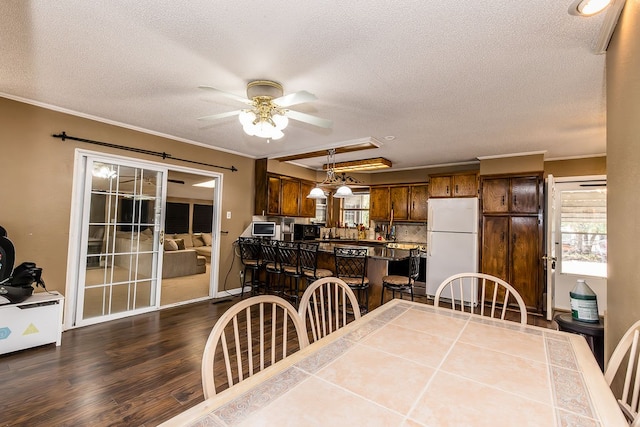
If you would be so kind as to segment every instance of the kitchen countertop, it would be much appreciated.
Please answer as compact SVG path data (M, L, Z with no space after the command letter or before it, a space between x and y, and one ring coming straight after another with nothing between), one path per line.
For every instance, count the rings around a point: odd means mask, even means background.
M387 248L387 247L380 245L370 245L356 244L356 241L349 241L339 244L337 240L332 242L320 242L319 247L319 251L333 254L335 246L336 247L367 248L367 256L374 259L379 259L391 261L396 261L406 259L409 257L409 250Z

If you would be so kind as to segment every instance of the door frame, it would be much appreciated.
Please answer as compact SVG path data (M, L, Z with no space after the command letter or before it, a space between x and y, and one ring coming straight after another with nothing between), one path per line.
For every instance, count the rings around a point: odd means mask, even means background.
M547 319L551 319L555 310L558 309L564 311L570 310L568 294L575 284L575 280L581 278L592 279L590 285L598 295L598 307L600 315L603 315L607 305L606 291L608 278L601 279L590 276L585 276L566 273L562 273L556 268L554 268L552 274L547 277L547 301L549 305L547 307ZM555 193L554 196L555 208L545 221L545 235L551 225L555 225L555 235L553 240L558 240L562 234L559 225L559 216L560 212L556 204L560 202L559 192L563 189L558 190L558 185L569 184L573 183L576 184L597 181L607 181L607 175L586 175L584 176L560 177L553 177L553 181ZM558 241L548 242L556 247L554 253L556 265L561 267L560 252L558 247L561 243ZM559 286L556 282L560 275L565 281ZM549 269L547 269L546 274L550 274ZM547 248L547 256L551 256L550 255Z
M217 181L213 193L213 213L211 263L209 286L209 298L215 298L218 293L220 245L220 238L222 211L221 206L223 182L223 174L221 173L169 164L96 151L76 148L74 154L74 165L71 198L71 205L65 291L66 305L65 303L64 330L77 327L75 316L78 299L77 285L80 278L79 269L83 252L81 245L81 240L84 227L83 220L83 209L86 187L85 183L86 171L86 158L90 156L116 162L123 162L136 165L136 167L158 169L163 170L165 187L169 171L173 171L194 174L210 177ZM158 265L158 290L156 294L155 303L148 311L156 311L160 309L161 285L162 277L162 257L160 255ZM162 203L163 212L166 205L166 191Z

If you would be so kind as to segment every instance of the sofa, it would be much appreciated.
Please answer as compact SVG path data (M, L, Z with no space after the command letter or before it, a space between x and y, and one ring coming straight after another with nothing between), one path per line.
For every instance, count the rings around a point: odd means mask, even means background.
M162 279L205 273L207 259L205 255L200 255L193 246L191 235L170 235L164 239L164 245ZM137 260L138 274L143 277L150 277L152 268L152 254L147 252L151 252L153 248L153 237L151 231L144 231L139 234L126 232L120 232L116 235L115 244L115 253L120 255L115 256L114 264L127 269ZM130 252L143 252L135 254L136 259L132 259ZM189 249L185 246L189 244Z

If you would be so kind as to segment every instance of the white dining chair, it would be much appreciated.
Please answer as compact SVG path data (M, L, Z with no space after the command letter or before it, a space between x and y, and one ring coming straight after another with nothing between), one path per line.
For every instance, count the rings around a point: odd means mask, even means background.
M618 388L615 384L612 388L623 413L632 426L640 426L640 417L638 412L640 389L640 352L639 344L640 338L640 321L638 321L630 327L623 336L612 353L605 371L605 379L611 387L618 373L624 374L624 382L622 386L621 393L617 394ZM626 358L626 366L622 365Z
M289 354L306 347L310 343L303 323L294 307L287 301L275 295L261 295L242 300L228 309L215 324L206 342L202 362L201 373L205 399L216 394L216 372L223 360L228 388L283 359Z
M350 321L359 319L361 315L358 301L355 294L346 282L336 277L328 277L317 280L309 285L302 296L298 312L300 317L307 328L312 331L313 342L318 340L345 326Z
M465 311L483 316L497 317L504 320L508 308L515 304L519 307L521 324L527 324L527 312L525 302L515 288L500 278L484 273L461 273L449 277L440 284L435 293L434 306L440 306L441 300L446 299L450 302L452 310ZM477 299L477 309L474 308L472 302Z

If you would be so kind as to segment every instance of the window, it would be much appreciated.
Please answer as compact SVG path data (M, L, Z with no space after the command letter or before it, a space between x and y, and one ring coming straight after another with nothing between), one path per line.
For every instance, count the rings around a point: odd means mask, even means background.
M353 227L359 224L362 224L368 227L369 223L369 193L353 193L355 195L341 199L341 206L340 211L341 225L344 225L348 227Z
M189 210L190 208L188 203L182 203L166 202L165 234L185 233L189 233Z
M197 233L212 233L213 210L213 206L211 205L194 204L193 209L192 232Z
M560 218L560 228L562 247L560 255L561 259L561 273L586 275L607 278L607 235L606 212L606 188L586 188L578 190L565 190L560 192L561 201Z

